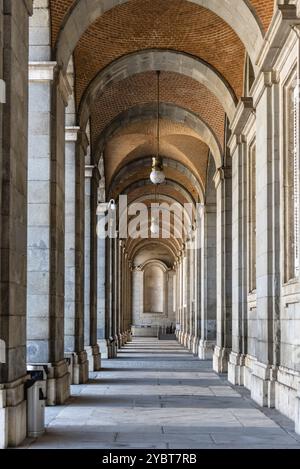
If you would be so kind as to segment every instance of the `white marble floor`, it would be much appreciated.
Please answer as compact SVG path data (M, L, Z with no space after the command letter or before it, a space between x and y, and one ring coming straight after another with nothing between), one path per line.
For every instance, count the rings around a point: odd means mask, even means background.
M211 362L201 362L175 342L139 338L125 346L119 353L116 360L103 360L103 371L93 374L88 385L72 386L72 397L66 405L46 409L47 430L44 436L35 440L27 440L24 447L32 449L69 448L120 449L133 448L156 449L245 448L300 448L300 437L293 432L293 423L274 410L260 408L250 399L247 391L243 388L232 387L225 379L218 376L212 371Z

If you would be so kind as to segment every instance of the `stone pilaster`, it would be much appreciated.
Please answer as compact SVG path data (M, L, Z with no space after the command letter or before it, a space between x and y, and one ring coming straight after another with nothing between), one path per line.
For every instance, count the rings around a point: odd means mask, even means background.
M207 203L203 208L203 213L201 219L202 239L201 254L202 252L201 267L201 337L199 345L199 358L202 360L211 359L213 355L213 349L215 344L216 320L216 205L212 199L211 203Z
M108 358L115 358L116 354L115 334L114 325L114 239L110 236L106 238L106 294L105 317L105 338L107 342L108 352Z
M233 296L232 301L232 351L230 355L230 359L228 373L229 380L234 384L244 385L244 373L245 357L247 353L247 291L247 223L248 219L247 208L247 148L245 137L240 134L236 139L236 143L235 148L232 152L232 204L234 208L232 220L232 246L233 250L232 269Z
M104 237L100 236L100 232L98 238L97 254L98 264L97 262L98 279L97 296L98 294L97 303L97 341L101 354L101 358L106 359L108 358L108 346L105 333L106 332L105 317L105 307L106 297L105 286L106 282L105 280L106 258L106 241ZM97 213L99 228L103 223L103 219L105 219L105 210L106 204L99 203Z
M199 352L199 348L201 335L201 287L200 283L201 273L201 257L200 230L198 226L195 231L195 237L194 244L195 242L194 250L195 248L194 257L194 275L192 280L194 283L194 321L193 332L194 338L193 342L192 351L195 356L198 356Z
M232 248L231 242L232 234L232 217L231 202L232 198L231 189L231 167L219 168L215 175L214 179L216 190L217 214L217 227L216 231L217 235L217 302L216 345L213 357L213 367L216 372L221 373L227 372L227 367L231 345L231 337L232 327L231 322L232 282L231 262Z
M245 361L248 350L248 276L248 191L247 168L248 148L247 139L244 133L245 126L253 113L252 98L243 98L239 104L234 122L232 124L232 136L229 142L230 152L232 160L232 350L230 354L228 368L228 378L233 384L244 385Z
M47 402L51 405L64 402L69 397L69 375L67 365L64 359L64 304L64 239L65 217L64 209L65 177L65 110L71 90L68 81L53 62L33 63L29 64L29 157L28 180L28 292L27 299L28 311L27 334L27 362L34 367L46 364L48 372Z
M281 279L280 272L280 185L279 181L280 167L280 139L279 102L280 90L278 82L278 74L273 71L262 74L262 80L258 80L253 99L256 110L256 182L257 200L259 204L256 221L257 231L256 253L257 259L256 265L257 279L257 327L256 358L251 377L251 396L259 405L272 407L275 405L275 385L277 377L277 368L279 364L279 344L280 292Z
M125 252L125 260L126 282L126 288L125 292L126 298L125 325L125 329L127 332L127 339L130 343L132 339L131 336L132 314L132 265L130 261L129 262L128 254L129 253Z
M86 351L84 349L84 322L83 305L84 267L83 261L84 251L84 159L88 145L88 141L85 133L81 131L79 127L66 127L66 185L65 190L66 194L65 199L66 224L65 233L65 357L69 359L70 363L69 370L72 384L80 384L88 381L88 364Z
M84 334L85 350L87 354L89 362L89 369L91 372L100 370L101 366L101 357L97 340L97 232L96 228L97 220L97 210L99 179L99 172L97 166L85 166L85 256L85 268L84 283L85 287L84 296Z
M124 345L123 332L122 310L123 305L122 296L122 272L123 266L122 245L122 241L118 239L118 265L117 269L118 281L118 308L117 329L118 343L118 347L120 348Z

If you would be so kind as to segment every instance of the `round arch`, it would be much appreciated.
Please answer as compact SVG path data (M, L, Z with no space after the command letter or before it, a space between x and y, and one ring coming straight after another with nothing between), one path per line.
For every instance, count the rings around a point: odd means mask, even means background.
M119 82L129 77L140 73L159 70L166 72L172 72L184 75L197 81L208 88L216 97L222 105L230 121L232 121L235 114L237 102L236 96L227 81L212 67L200 59L185 53L171 50L149 49L132 53L117 59L98 73L85 92L81 102L79 111L80 117L80 125L84 128L89 118L91 109L97 97L100 93L104 92L106 87L114 82Z
M186 177L197 190L200 200L204 200L204 187L200 180L194 175L192 171L181 163L169 157L163 157L165 167L169 167L175 169L180 173ZM113 182L109 188L109 194L113 191L114 186L119 184L126 176L129 172L139 168L140 166L144 166L151 167L151 157L143 157L139 159L131 161L129 164L124 165L120 167L113 177Z
M165 187L170 187L174 188L178 192L190 203L195 207L195 206L197 202L189 192L182 185L175 181L167 179L165 183L164 184ZM123 195L127 195L132 191L137 188L149 186L153 187L153 185L150 180L151 179L143 179L138 181L131 184L124 188ZM110 193L108 198L116 198L120 195L117 193Z
M250 6L248 0L228 0L224 1L216 0L187 0L211 11L225 21L233 30L241 40L245 47L250 57L256 72L257 71L256 62L258 55L263 43L263 36L261 23ZM57 61L62 68L66 70L71 56L73 53L79 40L86 30L102 15L107 11L121 4L127 3L130 0L78 0L68 14L59 34L57 41L56 48Z
M186 126L197 133L202 141L208 146L215 160L216 168L222 167L223 163L222 150L220 143L214 132L200 117L188 110L179 106L167 103L160 103L160 116L169 120ZM120 114L110 123L99 137L95 147L95 153L99 158L103 151L106 142L119 130L132 123L138 122L142 120L147 120L152 118L156 118L157 112L156 104L150 103L149 104L136 106Z

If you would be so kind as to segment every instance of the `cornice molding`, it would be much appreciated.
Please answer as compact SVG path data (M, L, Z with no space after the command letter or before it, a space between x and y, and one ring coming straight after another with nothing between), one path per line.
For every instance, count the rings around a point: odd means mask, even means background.
M77 142L81 128L77 126L68 126L66 127L65 128L65 141L68 142Z
M55 72L57 68L57 62L53 61L41 61L39 62L29 62L29 81L32 82L38 81L39 82L44 82L53 81L55 77Z

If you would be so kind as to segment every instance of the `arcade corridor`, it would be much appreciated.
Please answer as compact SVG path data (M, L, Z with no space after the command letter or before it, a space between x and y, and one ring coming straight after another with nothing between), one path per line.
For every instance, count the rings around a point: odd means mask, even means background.
M300 447L300 0L0 0L0 448L161 448ZM168 333L174 341L157 341ZM48 424L44 433L44 405Z
M47 408L47 430L45 435L37 440L27 440L25 446L33 449L66 448L106 448L115 449L138 448L159 449L238 448L300 448L300 436L293 433L293 423L274 410L259 409L246 395L239 394L238 388L234 389L223 379L212 372L210 361L200 361L176 342L142 338L127 344L119 353L117 359L104 361L102 372L93 373L93 379L87 384L72 387L72 396L66 405Z

